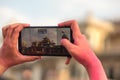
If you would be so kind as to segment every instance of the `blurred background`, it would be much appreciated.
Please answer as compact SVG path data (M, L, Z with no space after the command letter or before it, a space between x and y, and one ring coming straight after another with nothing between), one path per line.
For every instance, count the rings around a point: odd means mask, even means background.
M120 80L120 0L0 0L0 44L1 46L3 41L2 34L2 30L1 32L2 27L8 24L17 23L28 23L35 26L49 26L56 25L61 22L73 19L77 21L80 27L82 33L85 34L92 48L102 63L106 72L107 76L110 80ZM69 65L65 65L65 62L66 58L64 57L45 57L41 60L39 60L22 64L15 66L7 70L1 78L1 80L89 80L88 75L84 67L73 59L71 61Z

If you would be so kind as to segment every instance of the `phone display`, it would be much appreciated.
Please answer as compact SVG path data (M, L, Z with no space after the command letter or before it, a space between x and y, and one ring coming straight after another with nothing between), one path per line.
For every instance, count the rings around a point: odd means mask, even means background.
M28 27L23 29L20 33L19 38L19 51L24 55L42 56L70 56L70 55L66 49L62 46L60 40L61 42L61 39L65 38L72 42L72 33L70 27L65 27L49 26L46 27L46 26L41 27L37 26L38 27L33 26L32 27Z

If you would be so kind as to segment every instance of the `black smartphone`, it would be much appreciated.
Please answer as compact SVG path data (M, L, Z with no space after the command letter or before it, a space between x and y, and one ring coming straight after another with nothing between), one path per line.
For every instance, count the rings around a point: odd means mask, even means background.
M19 35L19 38L18 45L20 53L22 53L24 55L39 56L67 56L69 57L70 55L66 49L64 49L66 48L62 46L60 42L61 40L61 39L65 38L72 42L73 42L72 36L72 32L70 27L66 26L65 27L51 26L29 26L31 27L27 27L22 30Z

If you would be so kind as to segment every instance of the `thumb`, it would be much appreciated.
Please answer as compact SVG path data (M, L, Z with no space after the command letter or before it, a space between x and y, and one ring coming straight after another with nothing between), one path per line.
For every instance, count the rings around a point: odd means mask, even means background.
M68 51L75 45L73 44L69 41L70 40L65 39L63 39L62 38L61 43Z
M26 62L35 61L33 60L41 59L41 56L24 56L24 57L23 61Z

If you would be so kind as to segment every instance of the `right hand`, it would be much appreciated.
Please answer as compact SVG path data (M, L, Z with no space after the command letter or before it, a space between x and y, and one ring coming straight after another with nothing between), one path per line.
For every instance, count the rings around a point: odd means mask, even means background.
M72 31L72 33L73 31L72 36L74 40L74 43L72 43L68 40L67 39L63 39L61 40L61 44L67 49L72 56L73 57L79 62L85 66L86 65L87 65L93 61L93 59L96 59L97 58L94 53L90 47L86 38L85 37L80 31L78 23L74 20L69 21L58 24L58 26L62 27L60 26L71 26ZM70 58L68 58L67 63L69 63Z

